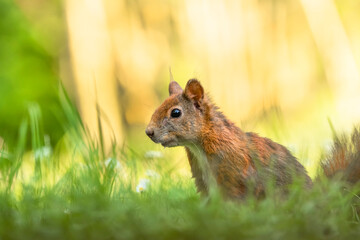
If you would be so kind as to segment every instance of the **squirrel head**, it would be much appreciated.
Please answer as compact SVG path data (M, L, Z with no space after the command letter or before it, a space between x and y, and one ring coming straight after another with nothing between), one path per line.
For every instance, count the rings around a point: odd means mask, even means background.
M146 133L155 143L159 143L165 147L185 146L190 143L195 143L199 140L204 117L204 111L205 97L203 88L198 80L194 79L190 79L187 84L184 91L177 82L173 81L169 83L169 96L155 111L151 118L151 120L146 129Z

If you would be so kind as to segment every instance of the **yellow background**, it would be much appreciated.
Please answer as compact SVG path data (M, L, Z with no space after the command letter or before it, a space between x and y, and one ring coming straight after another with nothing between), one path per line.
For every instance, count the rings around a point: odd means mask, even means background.
M98 102L102 111L107 142L114 136L120 144L129 145L139 151L161 148L151 142L144 133L144 129L156 107L166 98L169 79L168 70L170 66L174 77L183 87L189 78L198 78L225 115L245 131L254 131L271 138L287 146L312 170L322 150L329 148L332 134L328 122L329 118L337 131L349 131L360 119L360 13L360 0L227 0L186 0L182 1L168 0L72 0L60 1L56 4L39 0L30 2L18 0L18 4L37 30L39 38L47 49L58 57L61 78L78 107L84 121L94 135L98 135L95 103ZM186 157L183 153L175 150L181 158Z

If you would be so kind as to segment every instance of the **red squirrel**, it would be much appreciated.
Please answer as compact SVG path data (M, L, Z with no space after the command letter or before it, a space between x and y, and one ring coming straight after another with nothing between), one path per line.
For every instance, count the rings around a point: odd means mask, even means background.
M215 188L227 199L243 199L249 194L253 194L259 198L265 196L265 188L269 182L273 181L275 187L286 194L287 186L293 182L294 176L303 180L304 188L312 187L312 181L306 170L289 151L287 148L267 138L260 137L256 133L244 132L224 116L204 92L203 87L197 79L190 79L183 90L177 82L171 81L169 85L169 96L155 111L146 129L146 133L154 142L166 147L184 146L186 151L198 192L206 196Z

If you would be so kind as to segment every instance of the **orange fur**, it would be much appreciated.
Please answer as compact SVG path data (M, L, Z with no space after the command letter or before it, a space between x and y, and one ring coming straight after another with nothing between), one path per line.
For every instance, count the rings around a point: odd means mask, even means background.
M330 154L328 154L327 158L321 163L324 173L326 177L331 178L338 176L343 180L353 184L360 180L360 128L354 128L350 139L346 136L336 137Z

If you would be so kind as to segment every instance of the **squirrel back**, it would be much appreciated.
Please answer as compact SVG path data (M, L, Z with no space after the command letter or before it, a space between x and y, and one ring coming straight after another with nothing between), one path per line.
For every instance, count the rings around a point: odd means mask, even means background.
M261 137L254 133L244 132L224 116L204 92L203 88L198 80L191 78L183 90L177 82L172 81L169 86L169 96L155 111L146 129L146 133L155 143L159 143L166 147L184 146L186 151L189 162L198 192L207 196L214 188L219 189L225 198L232 199L242 199L251 193L260 198L265 195L265 187L273 181L275 188L286 194L288 185L296 178L303 179L305 189L312 187L312 182L305 169L285 147L267 138Z

